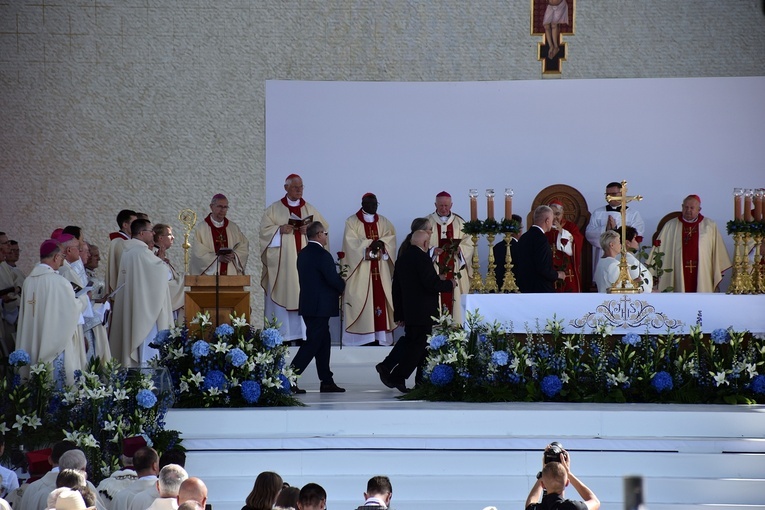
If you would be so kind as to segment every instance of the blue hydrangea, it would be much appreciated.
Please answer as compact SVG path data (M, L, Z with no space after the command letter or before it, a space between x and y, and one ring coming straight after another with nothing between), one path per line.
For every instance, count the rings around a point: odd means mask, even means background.
M158 345L163 345L169 341L170 339L170 331L169 329L165 329L160 331L159 331L154 339L153 343L157 344Z
M270 349L272 349L282 344L283 340L282 336L278 329L272 328L266 328L261 333L261 340L264 346Z
M208 390L212 388L216 388L219 390L224 390L227 385L227 381L224 373L218 370L211 370L205 375L204 380L202 386L203 390Z
M12 352L9 357L8 361L11 366L23 366L31 364L31 359L28 353L21 349L19 349Z
M281 379L282 385L280 391L285 394L290 394L291 392L291 385L289 379L283 374L282 373L279 377L280 381Z
M658 371L653 377L651 381L651 385L660 393L664 391L668 391L673 389L673 381L672 377L668 372L664 371Z
M232 326L228 324L220 324L215 330L215 336L220 337L230 336L234 334L234 330Z
M765 394L765 375L756 375L752 380L750 384L751 390L756 394Z
M142 389L138 391L136 397L136 401L140 407L148 409L153 407L157 402L157 398L155 394L150 390L146 389Z
M622 337L622 342L625 344L629 345L634 346L638 345L641 341L641 339L640 335L633 333L628 333L628 334Z
M551 398L557 395L562 389L562 383L560 379L557 375L548 375L543 378L541 385L541 389L546 397Z
M260 397L261 393L261 388L260 384L254 381L248 380L241 383L241 393L244 400L248 403L252 404L257 403Z
M506 351L496 351L492 353L492 362L499 366L506 366L508 363L509 357Z
M728 329L718 328L711 333L711 337L713 342L718 345L727 343L730 339Z
M430 380L434 385L439 386L444 386L448 384L453 380L454 376L454 369L448 365L440 364L435 366L430 376Z
M197 340L192 346L192 353L195 358L205 357L209 354L210 350L210 346L206 341L202 340Z
M240 367L246 363L248 358L246 354L242 350L238 348L234 348L229 351L226 355L226 359L235 367Z
M484 334L479 334L478 337L478 341L481 343L485 343L487 340L487 336Z
M430 340L430 344L429 342L430 349L434 350L438 350L439 349L446 344L446 337L443 335L434 335Z

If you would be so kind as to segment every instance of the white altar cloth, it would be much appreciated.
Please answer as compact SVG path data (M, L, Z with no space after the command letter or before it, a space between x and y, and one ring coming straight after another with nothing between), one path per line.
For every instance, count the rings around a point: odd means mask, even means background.
M549 319L563 320L564 332L569 333L591 332L600 321L612 326L614 333L624 334L629 332L662 334L670 330L676 333L688 333L691 326L700 321L704 332L710 332L714 329L732 327L737 331L748 330L755 333L765 332L765 295L730 295L715 293L655 293L626 295L597 293L557 294L470 294L462 296L463 312L479 312L487 322L497 321L516 333L524 333L528 327L531 331L537 331L537 320L542 330Z

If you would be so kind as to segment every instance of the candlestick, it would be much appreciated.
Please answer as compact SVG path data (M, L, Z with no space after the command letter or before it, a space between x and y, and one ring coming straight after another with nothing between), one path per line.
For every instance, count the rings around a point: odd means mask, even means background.
M753 221L752 210L752 201L753 189L746 189L744 193L744 217L745 221L749 222Z
M470 205L470 213L471 221L475 221L478 217L477 212L477 199L478 193L477 189L469 189Z
M486 189L487 205L487 219L494 219L494 189L490 188Z
M505 219L510 220L512 217L512 201L514 193L513 188L505 188Z
M734 188L734 220L743 220L742 200L743 190L740 188Z

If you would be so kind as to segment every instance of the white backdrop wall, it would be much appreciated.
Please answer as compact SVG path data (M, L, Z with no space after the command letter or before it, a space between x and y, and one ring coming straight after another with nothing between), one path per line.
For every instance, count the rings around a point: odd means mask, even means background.
M693 192L702 198L702 213L717 222L724 234L725 223L732 218L732 187L765 187L760 137L765 110L765 77L744 78L645 79L430 83L396 83L269 81L266 85L266 200L269 204L283 195L284 177L295 171L304 178L304 197L319 208L330 223L330 240L333 251L340 250L344 220L359 208L361 196L368 191L376 193L381 204L379 212L393 221L402 240L413 218L433 211L434 194L445 189L453 195L455 212L468 217L468 188L479 188L479 217L486 218L485 188L496 189L496 216L502 217L504 187L515 189L514 210L525 218L537 193L550 184L563 183L577 188L585 197L591 210L604 204L603 193L607 182L627 180L630 193L645 196L638 207L646 223L646 238L652 234L663 214L679 209L682 199Z

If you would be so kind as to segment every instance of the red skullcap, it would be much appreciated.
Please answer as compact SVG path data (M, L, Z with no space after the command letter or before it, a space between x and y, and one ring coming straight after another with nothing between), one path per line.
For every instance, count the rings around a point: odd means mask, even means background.
M50 238L53 239L57 239L63 232L63 228L56 228L51 234Z
M141 436L136 436L132 437L126 438L123 441L123 445L122 454L127 457L133 457L137 450L143 447L147 446L146 440Z
M362 199L369 197L375 197L377 196L373 193L370 192L366 193L362 196Z
M563 206L562 202L558 199L553 199L549 204L549 206L556 205L563 207Z
M451 197L451 196L448 192L444 191L442 191L436 195L437 198L442 197L452 198Z
M285 182L292 180L290 179L299 178L302 180L302 179L298 174L292 173L286 177Z
M227 198L224 194L220 193L217 193L219 194L215 194L212 198L212 201L221 200L227 200Z
M699 196L695 194L692 194L685 198L688 199L694 199L699 202L700 205L701 201L701 200Z

